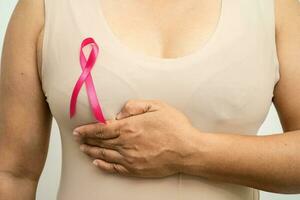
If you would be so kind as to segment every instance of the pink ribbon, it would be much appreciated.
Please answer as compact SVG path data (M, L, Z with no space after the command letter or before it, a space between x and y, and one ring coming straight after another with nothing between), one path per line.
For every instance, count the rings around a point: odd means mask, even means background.
M92 106L92 110L95 117L99 122L106 124L106 121L102 112L101 108L99 104L92 78L90 73L96 61L98 55L99 49L98 45L97 44L94 40L93 38L89 37L82 41L80 51L80 63L82 70L82 72L75 85L72 94L70 104L70 117L71 119L74 115L76 111L76 104L78 95L81 88L84 82L85 82L87 92L90 104ZM88 44L92 44L92 49L90 53L87 62L82 49Z

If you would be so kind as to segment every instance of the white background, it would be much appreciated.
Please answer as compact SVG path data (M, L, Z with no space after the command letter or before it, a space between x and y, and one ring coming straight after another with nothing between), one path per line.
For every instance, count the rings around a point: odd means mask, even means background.
M48 155L46 163L39 183L37 195L37 200L55 200L57 191L59 185L59 181L61 165L61 148L60 137L58 127L56 122L53 117L53 122L50 143ZM13 10L16 4L17 0L0 0L0 46L1 48L0 53L1 53L5 31L10 17ZM281 125L278 118L277 113L273 105L272 106L269 113L265 121L259 131L259 135L278 133L282 133ZM271 193L261 191L261 200L300 200L300 195L287 195Z

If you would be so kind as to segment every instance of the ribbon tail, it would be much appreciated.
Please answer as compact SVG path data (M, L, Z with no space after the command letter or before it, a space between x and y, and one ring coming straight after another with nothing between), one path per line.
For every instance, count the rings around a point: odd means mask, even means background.
M87 78L86 83L86 87L88 94L89 99L92 109L93 113L95 117L98 121L103 123L106 124L106 121L101 108L98 102L99 102L98 100L92 79L93 78L89 75Z

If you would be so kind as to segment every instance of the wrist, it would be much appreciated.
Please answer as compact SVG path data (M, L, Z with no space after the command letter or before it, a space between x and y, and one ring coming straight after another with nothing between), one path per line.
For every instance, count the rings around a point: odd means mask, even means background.
M207 167L206 162L206 153L208 149L209 140L211 140L211 133L204 133L200 131L196 128L194 127L192 131L192 138L188 138L188 144L185 152L183 156L182 157L181 162L180 173L199 176L204 175L204 172Z

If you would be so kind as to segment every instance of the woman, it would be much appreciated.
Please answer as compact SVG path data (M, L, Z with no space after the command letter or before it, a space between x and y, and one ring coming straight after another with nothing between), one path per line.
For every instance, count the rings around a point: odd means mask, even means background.
M137 200L172 199L259 200L259 190L281 193L300 193L300 129L299 125L300 115L300 65L300 6L297 0L249 0L235 1L225 0L203 1L196 0L180 1L166 0L162 1L118 0L114 1L94 0L81 1L57 0L38 1L20 0L13 13L6 34L3 48L1 82L0 199L34 199L37 185L46 159L52 115L58 123L62 138L63 160L61 180L57 198L61 200L103 199L110 200L116 199ZM90 37L99 47L99 54L90 74L107 124L99 123L94 117L86 88L82 87L77 99L76 114L71 119L69 113L71 94L83 70L79 62L80 43ZM255 135L267 114L272 101L276 106L285 134L264 136ZM83 53L86 58L93 49L84 48Z

